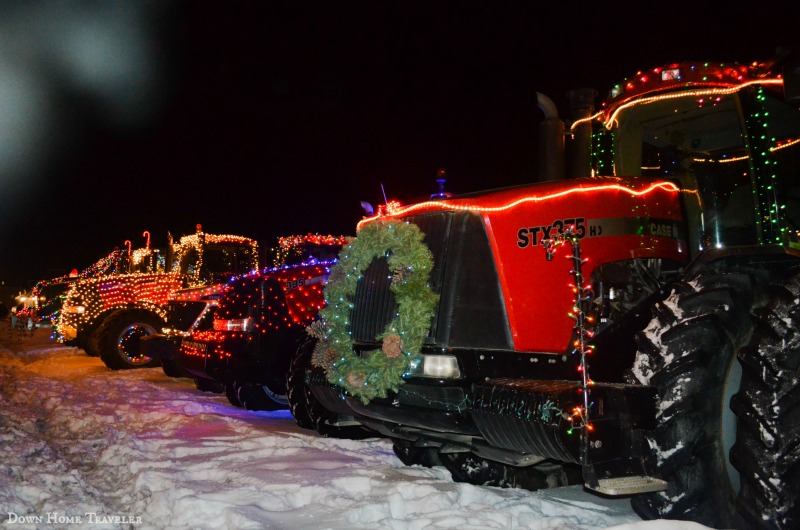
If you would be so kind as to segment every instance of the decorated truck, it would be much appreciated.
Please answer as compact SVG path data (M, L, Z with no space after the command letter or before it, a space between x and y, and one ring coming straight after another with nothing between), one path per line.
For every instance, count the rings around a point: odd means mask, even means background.
M183 375L194 379L198 388L209 391L224 392L232 404L252 410L273 410L288 407L286 377L292 356L305 336L305 327L313 321L324 303L322 291L339 249L348 241L345 236L310 234L280 238L273 266L232 280L221 293L207 325L197 328L176 343L175 366L170 375ZM162 356L171 356L162 350Z
M226 283L231 277L258 269L258 248L255 240L243 236L206 234L198 224L196 234L184 236L176 243L170 239L166 256L160 260L161 252L148 246L141 252L130 252L132 272L127 274L104 275L76 282L69 291L64 302L57 330L63 340L75 342L90 355L99 356L109 368L120 369L157 366L160 360L144 354L140 349L141 338L161 331L166 323L167 305L170 297L184 289L199 290ZM187 311L198 310L198 316L202 308L193 307Z
M540 95L543 122L541 183L409 204L388 203L377 215L361 220L355 240L343 248L324 292L327 305L296 358L308 359L306 406L324 407L332 418L347 417L393 440L396 454L407 464L445 465L458 481L535 488L578 483L599 494L628 496L641 517L691 520L717 528L800 528L800 180L800 66L796 57L786 56L770 62L753 64L677 63L640 72L614 88L597 113L592 90L570 92L573 122L561 121L550 98Z

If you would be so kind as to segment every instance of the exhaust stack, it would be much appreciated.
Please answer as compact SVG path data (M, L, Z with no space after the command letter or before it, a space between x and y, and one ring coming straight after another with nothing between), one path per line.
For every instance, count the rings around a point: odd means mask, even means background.
M558 117L557 109L551 98L537 91L537 104L544 114L544 119L539 126L539 160L538 181L551 181L564 179L565 171L565 125Z
M569 178L577 178L590 177L592 164L591 156L592 138L592 126L590 121L586 121L571 130L573 140L570 145L569 162L570 160ZM567 93L572 117L575 121L591 117L594 113L594 103L597 93L594 89L584 89L571 90Z

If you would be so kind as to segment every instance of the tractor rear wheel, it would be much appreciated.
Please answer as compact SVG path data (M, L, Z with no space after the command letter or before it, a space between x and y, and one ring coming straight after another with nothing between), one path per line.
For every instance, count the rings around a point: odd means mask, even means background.
M97 331L97 344L101 359L110 368L116 370L121 369L144 368L159 366L161 360L140 354L139 341L141 337L154 334L160 331L165 322L156 315L142 310L120 312L106 320Z
M768 296L769 275L765 271L744 270L740 271L706 271L677 287L671 296L654 308L654 317L649 326L637 337L638 353L629 377L630 382L654 385L658 388L657 427L648 437L648 444L653 450L657 471L668 484L667 491L634 496L631 501L636 513L647 519L663 518L692 520L713 527L748 528L745 518L760 528L787 529L797 524L798 452L798 375L785 371L770 380L766 392L786 394L789 410L779 410L767 396L756 399L754 388L765 383L764 378L751 366L770 362L777 356L788 358L797 366L797 338L785 329L774 333L772 349L764 346L767 335L757 316L770 306L781 304ZM754 491L754 466L773 461L762 472L777 480L787 493L780 496ZM782 432L783 440L774 447L754 441L760 434L746 425L765 421L764 416L771 418L771 430ZM748 416L742 409L749 399L759 408Z
M797 301L800 296L800 275L774 286L770 303L763 310L756 312L756 331L753 341L738 354L742 367L741 389L731 400L731 408L739 419L736 442L731 451L731 460L740 471L741 489L737 501L738 512L755 527L786 530L800 527L800 308Z

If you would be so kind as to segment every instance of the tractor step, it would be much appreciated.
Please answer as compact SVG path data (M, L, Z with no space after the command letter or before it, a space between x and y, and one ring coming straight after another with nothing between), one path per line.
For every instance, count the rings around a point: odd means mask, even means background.
M593 488L589 484L585 484L586 487L600 493L612 496L616 496L636 494L667 490L667 482L653 477L645 476L631 476L610 479L599 479L599 485Z

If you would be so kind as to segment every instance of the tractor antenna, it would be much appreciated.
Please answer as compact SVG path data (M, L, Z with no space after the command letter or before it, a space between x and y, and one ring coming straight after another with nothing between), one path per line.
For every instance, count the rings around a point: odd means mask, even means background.
M383 183L382 182L380 183L383 196L384 200L384 204L388 204L388 201Z

